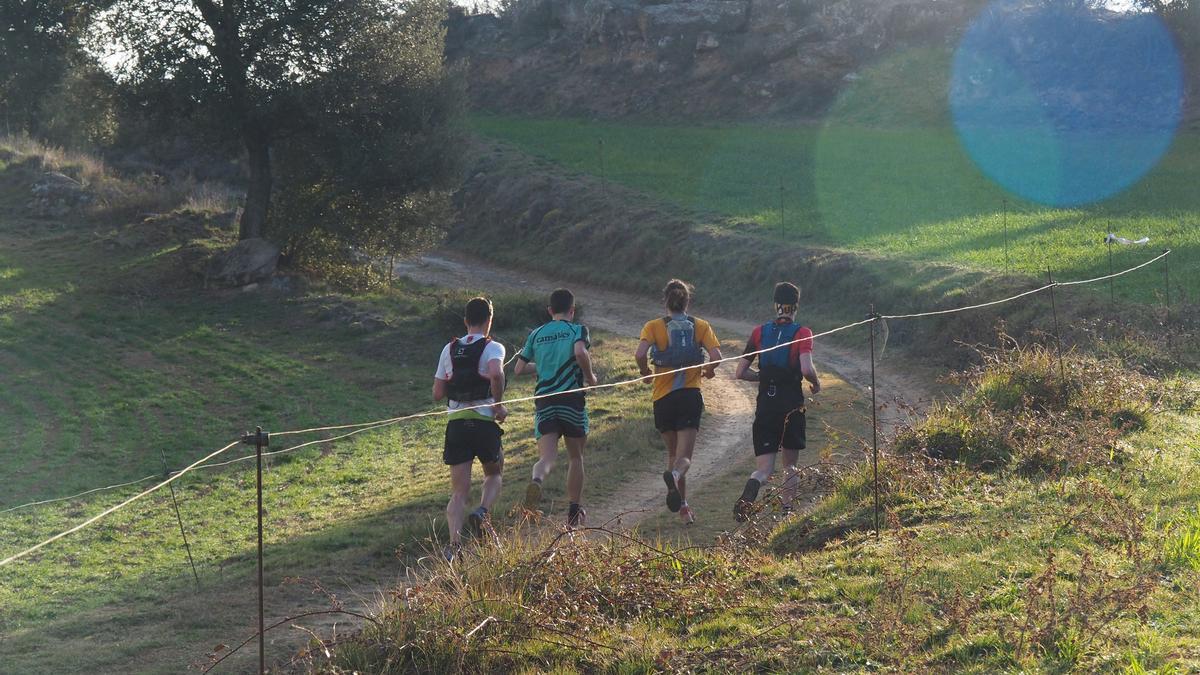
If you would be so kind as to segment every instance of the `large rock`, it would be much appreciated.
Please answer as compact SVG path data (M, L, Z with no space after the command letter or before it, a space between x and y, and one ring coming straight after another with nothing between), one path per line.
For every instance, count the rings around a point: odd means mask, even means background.
M209 282L224 286L242 286L267 280L271 278L276 269L280 252L279 247L263 239L253 238L240 241L232 248L213 257L208 268L206 277Z
M64 174L57 172L48 172L36 181L31 189L31 200L28 207L35 215L41 217L62 217L85 207L93 202L95 197L84 184Z

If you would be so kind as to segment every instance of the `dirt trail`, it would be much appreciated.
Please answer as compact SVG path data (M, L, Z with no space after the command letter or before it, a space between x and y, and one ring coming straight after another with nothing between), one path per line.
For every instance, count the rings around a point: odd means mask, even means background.
M689 480L697 487L714 478L749 449L755 397L754 384L733 380L733 367L723 367L714 380L704 382L707 417L703 433L699 436ZM565 283L539 274L506 269L471 258L443 253L396 264L396 273L423 283L449 287L527 291L541 295ZM586 306L585 322L591 327L626 336L637 336L647 318L663 312L657 299L570 282L570 286ZM622 523L632 525L646 514L661 510L663 487L658 474L630 480L621 490L589 507L589 521L603 522L622 513L629 513ZM888 432L907 419L901 408L921 410L932 400L932 391L919 376L894 372L895 368L877 368L876 382L880 392L891 392L886 401L903 400L904 406L890 405L890 412L881 417L881 430ZM864 392L869 391L870 361L822 342L817 349L816 360L819 371L833 373ZM750 334L754 324L715 316L699 307L696 312L710 321L719 336L740 338Z

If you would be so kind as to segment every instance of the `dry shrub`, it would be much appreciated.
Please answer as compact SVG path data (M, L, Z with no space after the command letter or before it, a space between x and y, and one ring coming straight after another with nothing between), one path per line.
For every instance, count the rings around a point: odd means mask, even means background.
M1121 644L1130 641L1125 620L1132 618L1143 624L1148 618L1148 599L1158 581L1146 565L1140 563L1119 574L1098 563L1090 552L1084 550L1073 569L1066 569L1051 552L1042 571L1031 579L1024 588L1024 612L1017 625L1010 621L998 621L996 628L1002 639L1014 646L1014 656L1019 659L1034 653L1046 655L1066 670L1074 670L1084 666L1101 644Z
M1012 465L1025 475L1062 475L1098 466L1121 464L1125 457L1120 437L1127 433L1145 429L1156 398L1161 398L1160 385L1155 379L1129 370L1110 360L1100 360L1073 352L1059 357L1053 350L1038 346L983 353L983 364L956 377L967 393L933 410L923 425L900 434L893 448L898 455L920 455L938 463L964 465L974 470L995 471Z
M435 554L422 560L433 561L392 594L377 621L351 642L342 644L331 658L323 658L323 650L312 650L307 665L310 672L498 672L524 668L547 669L562 662L597 670L642 648L626 632L632 623L667 628L700 621L740 602L745 592L740 578L748 574L754 557L729 548L676 550L627 534L594 527L571 532L536 526L526 520L500 538L493 532L485 540L464 549L453 563L445 563Z
M199 182L189 176L169 176L153 172L124 175L110 170L101 159L85 153L73 152L24 136L0 137L0 149L13 153L28 171L36 175L48 172L61 173L75 180L94 197L81 215L110 224L121 224L139 220L149 215L169 213L178 209L200 213L220 213L234 210L240 201L240 193L225 185Z
M26 135L0 136L0 149L5 149L22 158L34 158L39 164L42 171L60 172L73 178L87 186L95 186L102 185L111 179L111 175L101 160L87 154L68 151L61 147L50 145Z

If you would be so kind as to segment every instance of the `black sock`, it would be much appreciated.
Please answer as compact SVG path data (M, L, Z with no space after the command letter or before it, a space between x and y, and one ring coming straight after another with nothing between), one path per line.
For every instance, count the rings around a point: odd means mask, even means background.
M741 498L743 501L750 502L754 502L758 495L759 490L761 486L761 482L754 478L750 478L745 485Z

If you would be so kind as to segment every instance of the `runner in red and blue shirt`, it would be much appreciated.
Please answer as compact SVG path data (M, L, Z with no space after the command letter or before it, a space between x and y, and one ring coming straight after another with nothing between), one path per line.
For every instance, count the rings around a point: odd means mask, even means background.
M803 383L807 379L814 395L820 391L820 381L813 365L813 332L796 322L800 292L798 286L782 281L775 286L774 301L777 318L754 329L747 343L743 358L737 363L736 378L759 383L753 432L756 467L734 507L735 518L740 521L747 520L762 484L773 474L777 453L783 452L786 476L781 495L785 514L790 512L796 489L796 461L806 445L805 401ZM751 370L757 358L759 370Z

